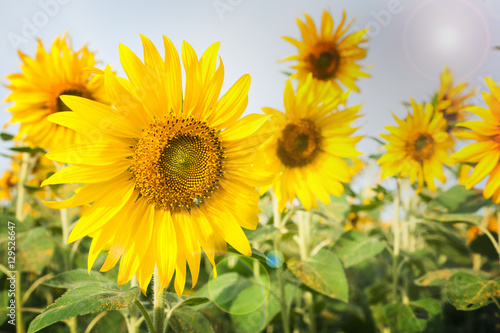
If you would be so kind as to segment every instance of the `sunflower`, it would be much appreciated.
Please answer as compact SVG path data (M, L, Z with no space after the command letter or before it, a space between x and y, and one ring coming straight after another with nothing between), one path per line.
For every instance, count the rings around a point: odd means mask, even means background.
M320 85L309 75L306 81L300 82L295 94L291 81L287 81L284 95L285 113L271 108L263 108L264 112L272 117L264 131L274 133L263 145L261 150L267 169L281 175L274 180L272 187L278 199L279 211L283 210L286 204L297 196L305 209L318 208L316 198L326 204L330 203L329 193L338 196L344 191L342 183L349 182L357 167L347 162L360 154L355 148L355 144L360 140L362 136L350 137L357 129L350 127L351 122L359 117L358 113L360 106L347 108L342 111L337 111L337 107L341 104L345 104L347 93L331 94L332 89L330 84Z
M89 234L93 239L89 252L88 269L92 267L98 254L109 247L108 257L100 270L108 271L120 260L118 283L125 284L136 274L144 294L156 265L162 289L168 285L175 271L175 290L180 296L183 292L186 279L186 261L190 271L193 286L197 283L202 248L210 261L215 266L214 255L228 252L226 242L245 255L251 255L252 251L242 228L255 229L258 222L258 191L253 187L265 185L273 178L266 172L257 170L252 166L256 150L266 137L251 136L269 117L265 115L251 114L239 119L247 106L250 75L244 75L219 99L224 73L222 61L216 66L219 43L212 44L199 59L191 46L185 41L182 47L182 58L186 79L184 95L182 91L182 76L179 55L171 41L164 35L165 56L164 60L150 40L141 35L144 51L144 63L125 45L119 47L120 60L128 79L116 77L107 65L102 74L113 108L78 96L61 96L62 101L74 111L50 115L49 120L72 129L86 137L88 142L50 152L47 156L56 161L73 164L51 176L42 185L77 182L85 183L74 197L61 202L46 202L48 206L54 208L72 207L92 203L71 232L69 243Z
M447 121L445 126L447 131L456 130L456 124L465 120L467 116L465 109L472 105L466 103L466 101L476 93L474 89L468 92L464 92L468 87L467 83L463 82L455 86L453 84L453 77L449 69L446 66L441 75L441 84L440 89L437 95L436 111L443 114L444 119Z
M368 41L364 36L367 31L366 29L349 34L345 34L355 20L352 20L344 26L346 15L344 10L342 20L335 30L333 20L331 14L326 11L323 12L321 27L319 34L311 17L305 14L306 20L304 22L297 18L297 22L302 34L302 41L289 37L282 37L287 41L291 43L298 48L299 53L288 57L282 61L295 60L299 63L290 68L297 70L292 76L292 78L304 79L310 72L315 79L321 82L330 82L337 90L341 90L339 82L348 88L355 91L360 91L355 82L360 77L369 77L356 62L366 57L367 50L359 46L360 44Z
M61 100L60 95L75 95L101 102L107 101L102 79L98 76L91 77L89 71L82 71L87 67L92 67L96 64L93 53L85 47L76 52L72 51L65 35L63 38L56 38L49 52L45 51L42 43L39 39L36 57L32 59L20 51L18 52L23 63L21 67L23 73L11 74L7 76L10 82L9 87L12 91L5 101L15 103L9 110L12 114L11 122L21 122L20 131L15 138L19 140L26 140L30 145L47 149L51 149L73 143L76 139L74 131L50 122L46 120L49 115L60 112L72 110Z
M387 151L378 161L382 168L382 178L398 175L401 177L409 177L412 184L418 179L418 191L420 191L424 185L424 180L431 192L436 190L434 177L444 183L445 179L442 167L443 163L448 164L454 164L454 160L450 157L448 153L453 148L453 141L450 136L445 130L445 121L442 114L438 112L433 118L433 108L431 104L422 105L418 105L411 99L411 106L413 110L413 116L409 112L405 121L393 116L400 127L390 126L385 127L391 134L380 134L389 142L385 147Z
M3 175L0 179L0 200L5 199L10 200L11 198L11 193L12 189L16 186L18 179L17 175L15 175L12 171L8 170L9 171L5 171Z
M489 178L483 192L484 198L489 198L493 196L493 200L496 204L500 202L500 99L500 87L491 79L486 77L486 82L492 94L483 91L483 96L488 108L476 106L467 108L468 111L482 118L482 120L467 121L458 124L458 126L470 129L471 131L456 133L459 138L474 140L477 142L468 145L458 152L454 154L454 158L461 162L472 163L477 163L474 168L471 174L466 176L463 184L469 189L479 182L489 174Z

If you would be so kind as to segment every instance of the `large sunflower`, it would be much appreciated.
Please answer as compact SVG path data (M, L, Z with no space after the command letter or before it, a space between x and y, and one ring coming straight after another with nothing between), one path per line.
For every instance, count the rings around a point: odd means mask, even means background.
M331 84L318 85L309 74L307 81L300 81L296 94L289 79L286 84L284 97L285 113L271 108L262 108L265 113L273 116L265 130L274 133L263 145L262 150L267 169L282 174L271 184L278 199L280 212L284 209L286 203L291 201L297 196L304 207L308 210L312 207L318 208L316 198L326 204L330 202L329 193L338 196L344 191L342 183L349 182L357 166L350 166L346 160L353 159L360 154L355 148L355 144L362 138L358 136L354 137L349 136L357 130L350 127L351 122L357 118L360 106L351 107L341 111L337 111L338 106L345 103L347 93L332 94Z
M36 57L33 59L19 51L20 57L23 63L21 67L22 73L8 75L7 78L11 81L9 87L12 91L5 101L16 103L7 110L13 113L11 122L21 122L20 130L15 139L26 140L30 145L50 149L67 145L72 143L76 140L74 131L45 120L50 114L72 110L61 100L60 95L73 95L80 96L100 102L106 102L106 97L102 79L98 76L91 77L89 72L82 69L95 66L94 54L84 47L74 53L65 38L56 38L49 52L45 51L43 44L39 40Z
M452 130L456 129L455 125L460 122L466 120L467 114L466 110L470 105L465 102L476 93L474 89L468 92L463 91L468 88L468 84L464 82L457 85L453 85L453 77L449 69L446 66L441 75L441 82L440 89L437 96L436 111L442 113L446 123L445 127L448 132Z
M411 106L413 110L413 116L409 112L406 120L402 120L394 116L399 126L400 127L390 126L385 127L391 134L381 134L389 143L384 147L388 150L378 161L382 168L382 178L398 175L401 177L409 177L412 184L418 179L418 191L420 191L424 185L424 180L431 192L436 190L434 177L444 183L445 179L442 167L443 163L448 164L454 164L454 160L448 155L453 146L453 141L445 130L445 120L440 112L433 116L433 108L431 104L423 105L418 105L411 99Z
M306 21L304 22L297 18L297 22L301 31L302 37L302 41L289 37L282 37L287 41L295 45L298 49L299 53L288 57L283 60L295 60L299 62L290 68L298 70L291 76L294 78L304 79L310 72L315 79L321 82L330 82L337 90L341 90L339 82L348 88L355 91L359 91L355 81L360 77L369 77L369 75L361 70L361 66L355 62L366 57L367 49L358 46L368 40L364 37L366 29L349 34L345 34L355 20L352 20L344 26L346 15L344 10L342 20L335 30L333 20L331 14L324 10L320 31L318 32L311 17L305 14Z
M62 202L48 202L48 206L55 208L72 207L92 202L72 231L69 242L90 234L93 239L89 254L89 270L102 249L109 248L108 256L101 270L109 270L120 260L118 282L123 285L136 273L141 289L145 292L156 264L163 289L170 281L175 271L175 290L182 295L186 279L186 261L190 269L193 287L197 282L202 248L214 266L214 255L227 252L226 242L243 254L250 255L251 249L242 228L255 229L258 222L258 191L253 187L264 185L271 179L267 173L260 172L252 167L256 149L265 138L251 136L270 116L251 114L239 120L247 105L250 76L245 74L219 99L224 73L222 61L216 69L219 42L210 46L199 60L190 44L183 42L182 59L185 71L186 85L182 94L182 78L179 54L169 39L164 36L165 56L164 60L149 39L141 35L144 51L144 63L124 45L119 45L120 60L129 80L115 77L108 66L103 73L105 85L113 107L75 96L62 96L62 101L74 111L50 115L49 120L72 129L86 137L90 142L49 153L48 157L57 161L73 164L48 178L42 185L77 182L85 183L74 197Z
M489 108L485 108L476 106L467 108L468 111L482 118L483 120L466 121L458 124L458 126L470 129L471 131L457 133L457 137L478 141L468 145L458 152L453 155L459 162L477 163L472 173L465 177L464 185L469 189L479 182L489 174L489 178L483 192L484 196L487 198L493 197L495 203L500 203L500 95L500 87L491 79L486 77L486 81L491 93L483 92L483 98Z

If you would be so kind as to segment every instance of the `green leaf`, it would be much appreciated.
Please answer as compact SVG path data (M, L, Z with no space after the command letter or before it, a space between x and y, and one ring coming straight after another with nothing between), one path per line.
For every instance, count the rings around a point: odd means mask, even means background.
M333 252L337 254L342 261L345 267L349 267L366 259L374 256L382 252L385 247L384 243L374 237L369 237L358 231L353 229L346 232L338 239L333 248Z
M217 278L212 279L195 293L195 296L200 297L207 297L211 299L215 305L225 312L229 312L232 301L237 297L240 292L252 284L252 282L246 279L242 279L237 273L227 273L219 275Z
M425 333L439 333L444 331L444 327L442 315L442 309L441 304L438 300L431 298L423 298L410 303L414 313L417 318L426 319L426 326Z
M479 226L483 218L481 216L470 214L440 214L438 215L425 215L424 217L429 220L436 222L453 223L464 223Z
M384 313L387 321L391 327L391 329L397 332L413 333L422 332L425 328L427 323L425 319L419 318L417 316L419 313L418 311L416 315L412 309L409 305L401 304L387 304L384 309Z
M237 296L233 301L231 305L229 313L234 314L247 314L254 311L260 307L265 303L268 298L269 290L258 285L251 285L240 292Z
M175 310L180 308L184 306L194 306L210 302L210 298L204 297L191 296L183 295L181 299L175 293L167 292L166 291L165 300L167 302L171 312L173 313Z
M415 281L416 285L424 287L431 286L438 286L443 287L450 278L453 275L460 272L475 275L479 278L487 278L488 274L482 271L475 271L471 269L442 269L434 271L427 273Z
M38 191L43 190L43 188L35 186L27 185L25 183L24 187L28 192L30 194Z
M246 314L240 315L232 313L231 318L235 331L241 333L253 333L262 331L273 319L281 310L279 301L276 292L271 292L266 300L260 307ZM296 285L290 284L285 284L285 293L286 303L289 308L294 298L298 296L299 290ZM242 305L236 304L241 301L246 303L247 301L242 297L238 297L233 303L236 308L242 308ZM277 286L274 286L276 290Z
M267 262L267 257L263 253L258 250L254 248L251 248L252 252L252 254L251 258L258 260L263 263L266 264ZM228 253L231 253L236 254L242 256L242 254L232 247L233 246L228 245ZM223 258L224 260L224 256L218 256L215 260L216 264L220 262Z
M262 242L272 240L270 241L274 241L275 238L279 231L279 230L272 225L267 225L265 226L260 226L255 230L251 231L253 230L247 231L245 232L249 241L258 242Z
M322 248L316 255L304 262L293 259L288 262L288 267L294 274L298 278L307 286L324 295L347 302L348 300L348 283L341 263L338 256Z
M469 273L459 272L450 277L446 285L444 292L446 299L459 310L468 311L477 309L487 305L493 302L492 297L496 297L500 296L500 285L498 280L488 280Z
M215 333L208 319L200 312L195 311L188 308L182 308L174 313L170 318L169 323L174 332L179 333L189 332L192 333Z
M468 190L462 185L457 185L444 192L440 193L429 205L429 208L434 209L439 209L439 207L443 207L446 213L471 213L475 212L482 207L492 203L490 199L485 199L482 194L472 190Z
M124 308L135 302L138 299L141 292L139 287L135 287L125 291L121 291L98 286L85 286L73 289L64 294L32 321L27 332L30 333L37 332L43 328L62 320L80 315L105 311L109 311Z
M326 205L320 202L319 204L320 210L315 212L326 217L328 221L339 222L344 221L345 216L350 209L350 206L344 193L340 197L330 196L330 204Z
M44 285L56 288L60 288L71 289L88 285L98 285L108 287L114 287L118 288L118 285L113 281L108 280L105 276L100 273L92 270L90 275L87 269L77 269L71 271L65 272L52 278L48 280L43 283Z
M45 228L41 227L37 227L26 232L17 234L17 240L16 270L27 272L32 272L40 275L42 271L50 262L54 253L55 248L55 244Z
M24 153L40 153L44 154L47 152L43 149L38 147L37 148L23 147L14 147L9 149L12 151Z
M14 139L14 135L4 132L1 132L0 135L0 139L4 141L10 141Z

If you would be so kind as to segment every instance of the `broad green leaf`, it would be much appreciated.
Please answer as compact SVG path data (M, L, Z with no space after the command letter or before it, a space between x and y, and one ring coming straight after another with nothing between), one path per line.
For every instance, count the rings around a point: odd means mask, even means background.
M487 278L488 274L483 271L475 271L471 269L442 269L434 271L427 273L415 281L416 285L424 287L431 286L444 286L451 276L457 273L461 272L469 274L474 275L480 278Z
M55 248L55 244L45 228L41 227L37 227L24 233L17 234L16 245L17 243L16 270L27 272L32 272L40 275L42 271L50 262L54 253Z
M31 322L27 333L36 332L43 328L62 320L80 315L105 311L109 311L124 308L135 302L139 297L141 292L139 287L135 287L125 291L121 291L98 286L84 286L70 290L58 299Z
M428 206L432 209L439 209L439 207L443 207L445 212L452 213L471 213L475 212L482 207L491 203L491 199L485 199L482 194L472 190L468 190L462 185L457 185L444 192L440 193Z
M173 331L177 333L183 333L187 332L194 333L215 333L208 319L200 312L195 311L188 308L182 308L177 311L170 316L169 324Z
M345 232L335 244L333 248L334 253L336 253L342 261L345 267L349 267L362 261L378 254L384 250L385 244L374 237L370 237L354 229Z
M393 331L398 332L413 333L422 332L425 328L427 323L425 319L419 318L416 316L420 314L417 310L416 314L409 305L401 304L389 304L385 306L384 311L386 319L390 326Z
M441 304L438 300L431 298L425 298L414 301L412 301L411 304L414 308L419 307L424 308L427 312L429 318L431 318L441 314L442 313Z
M249 313L243 315L231 314L231 321L236 332L243 333L253 333L262 331L273 319L281 310L278 298L276 294L278 291L276 286L272 286L274 287L265 302L260 307ZM290 284L286 284L285 289L285 295L287 306L289 308L294 298L298 296L299 290L296 285ZM241 307L238 304L234 306ZM235 303L239 300L236 298Z
M442 309L441 304L438 300L431 298L424 298L411 302L410 304L416 317L426 320L426 326L425 333L440 333L444 331L444 327L442 315Z
M268 225L262 226L258 225L260 226L255 230L245 231L246 234L249 241L258 242L270 241L274 241L275 238L279 231L279 230L272 225Z
M330 196L330 204L326 205L320 202L319 204L320 210L315 212L326 217L329 221L336 222L343 221L347 212L349 211L350 207L349 203L347 201L345 194L342 194L340 197Z
M201 297L207 297L211 299L215 305L225 312L229 312L231 302L237 297L240 292L252 284L250 280L244 279L236 273L227 273L216 276L218 277L211 280L197 291L194 296Z
M316 255L304 262L293 259L288 262L288 267L294 274L298 278L306 285L311 288L324 295L347 302L348 300L348 283L341 263L338 257L334 254L322 248Z
M462 272L459 272L450 277L445 287L444 294L447 300L459 310L468 311L477 309L487 305L493 302L492 297L496 297L500 296L500 283L496 280L487 280L471 274Z
M98 285L108 287L114 287L118 288L118 286L115 282L108 279L100 273L92 270L90 276L87 269L77 269L71 271L65 272L52 278L48 280L43 283L44 285L56 288L60 288L71 289L88 285Z
M425 218L432 221L436 222L451 223L464 223L473 225L477 225L476 226L480 224L483 218L481 216L470 214L441 214L437 215L424 215Z
M261 286L255 285L251 285L239 293L236 298L232 301L229 313L232 314L239 314L239 315L251 313L263 305L268 299L269 293L269 289Z

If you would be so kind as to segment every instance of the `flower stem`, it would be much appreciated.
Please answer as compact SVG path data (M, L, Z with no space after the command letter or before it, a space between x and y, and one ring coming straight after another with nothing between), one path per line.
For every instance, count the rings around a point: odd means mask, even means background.
M281 227L281 213L279 210L279 203L277 197L274 192L270 191L271 197L272 197L273 209L273 219L274 227L278 229L282 228Z
M150 316L147 311L144 307L140 302L139 300L136 300L134 303L138 308L144 317L148 327L150 333L155 333L155 329L152 321Z
M62 242L63 246L67 246L68 242L69 234L69 230L70 224L69 219L68 208L63 208L59 210L60 212L61 221L62 229Z
M162 290L161 283L157 267L155 267L154 276L154 298L153 303L154 309L153 316L155 332L158 333L164 333L165 317L165 306L164 295L165 297L164 291L165 289Z
M397 179L397 187L396 196L394 200L394 206L395 211L394 220L392 224L392 228L394 239L393 262L393 286L392 290L393 296L393 300L396 301L397 300L398 284L398 260L400 249L400 215L399 217L400 211L400 181L401 180Z
M300 241L299 245L300 249L300 256L302 261L306 261L309 256L310 245L311 241L310 232L310 227L311 214L307 211L299 211L299 223L298 230ZM313 294L308 291L303 292L303 297L306 305L309 318L309 333L316 333L316 326L314 308L314 301Z
M290 333L290 322L286 300L285 288L284 277L284 269L277 269L276 272L278 280L279 290L279 300L284 333ZM273 204L273 217L274 225L277 229L281 229L281 214L279 210L278 200L275 194L271 191L272 200ZM275 251L279 252L281 238L279 235L275 240Z
M21 223L24 219L23 207L24 205L25 189L24 185L27 177L29 165L29 154L23 152L20 168L19 179L17 185L16 218ZM17 320L16 333L20 333L24 332L22 313L21 309L22 305L22 296L21 273L15 278L15 287L16 291L15 296L15 308Z

